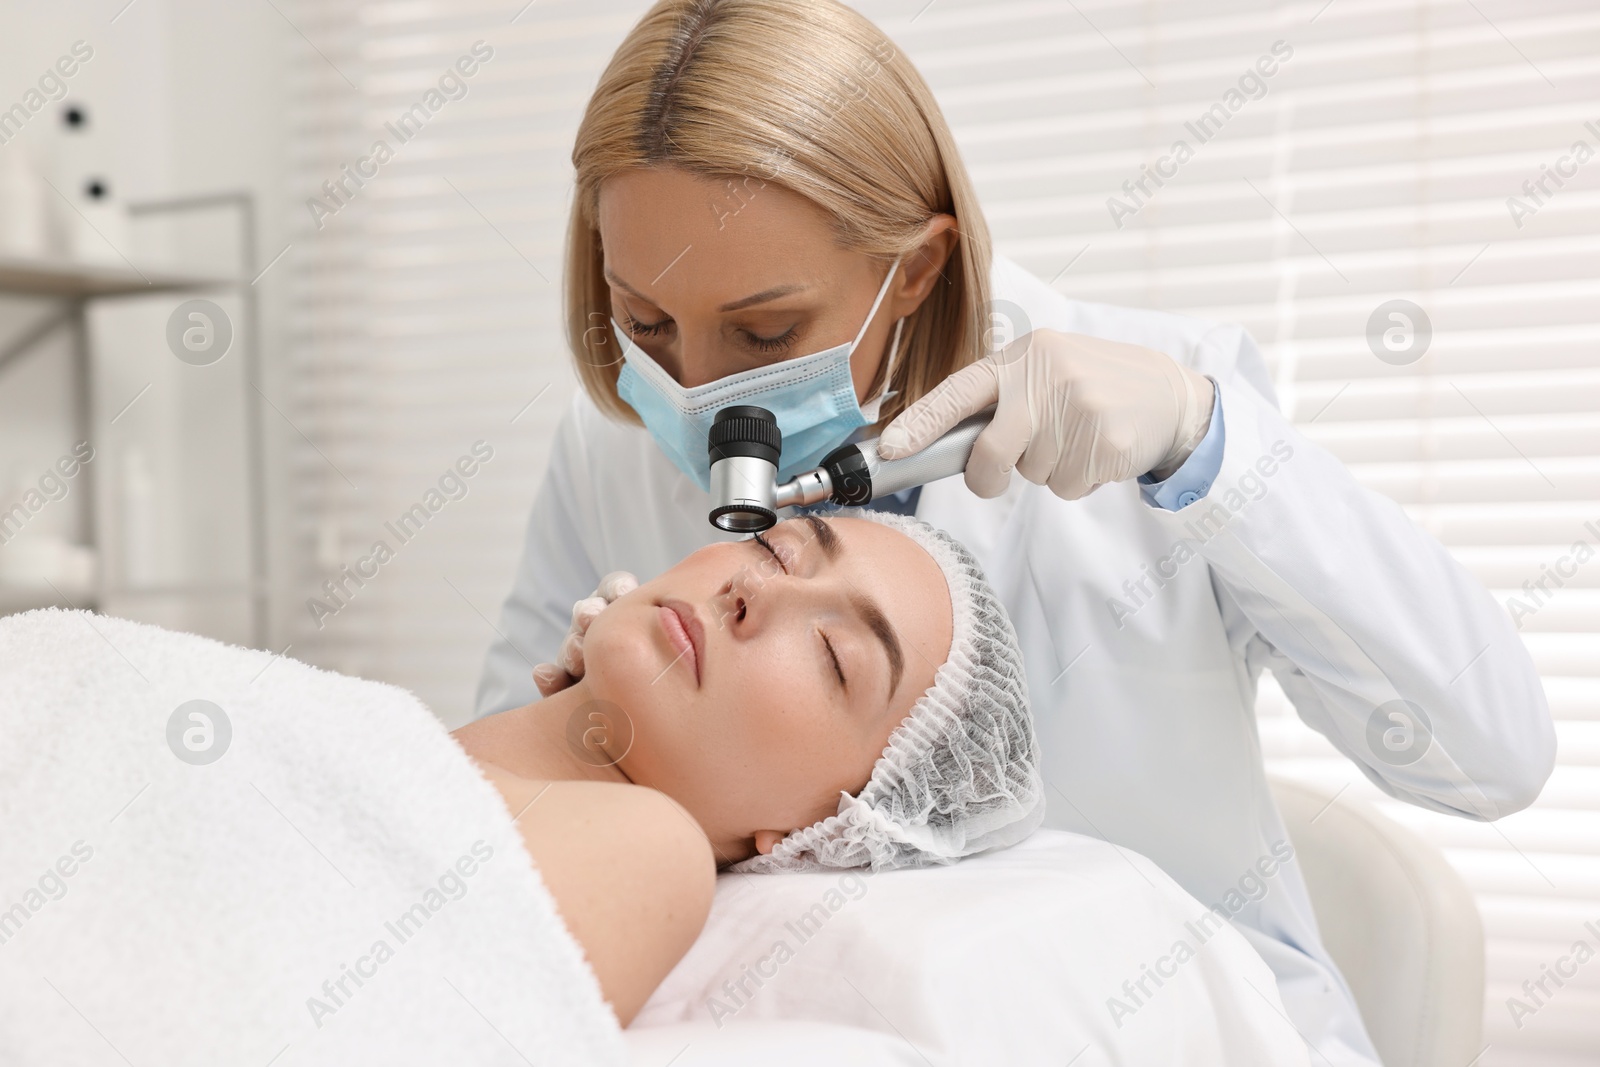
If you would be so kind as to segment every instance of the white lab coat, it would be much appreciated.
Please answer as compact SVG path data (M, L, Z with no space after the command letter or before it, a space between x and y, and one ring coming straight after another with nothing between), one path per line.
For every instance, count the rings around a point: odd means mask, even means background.
M1340 462L1298 433L1277 409L1263 358L1243 329L1158 313L1082 303L1061 296L1013 263L996 260L993 296L1022 306L1034 326L1152 346L1214 378L1221 397L1226 442L1220 475L1205 498L1174 513L1150 506L1132 482L1104 486L1081 501L1065 501L1015 476L1006 494L988 501L971 496L958 476L924 487L916 513L970 545L1012 615L1025 657L1049 793L1047 825L1102 837L1152 858L1204 904L1223 906L1278 976L1283 1002L1302 1034L1333 1064L1376 1061L1348 989L1326 956L1297 864L1275 871L1259 901L1251 869L1287 837L1267 786L1253 708L1258 675L1269 668L1307 724L1326 736L1387 794L1435 810L1493 820L1532 802L1554 765L1554 730L1536 670L1505 613L1490 595L1392 502L1360 486ZM707 496L670 464L641 429L607 420L580 391L560 427L546 479L534 505L521 566L488 661L477 701L480 715L536 700L530 665L554 658L573 606L610 570L626 569L646 580L718 535L707 522ZM1434 738L1420 759L1404 766L1383 759L1370 741L1392 724L1375 710L1400 697L1423 709ZM1210 526L1193 525L1220 504Z

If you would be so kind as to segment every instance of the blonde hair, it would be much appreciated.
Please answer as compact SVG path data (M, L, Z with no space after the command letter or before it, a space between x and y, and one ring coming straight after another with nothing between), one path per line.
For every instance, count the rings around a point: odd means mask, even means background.
M611 416L638 424L638 417L616 392L621 349L611 327L597 212L599 187L609 177L627 169L666 165L727 182L732 195L772 182L808 199L834 218L841 246L887 260L915 251L932 216L946 213L956 219L959 239L930 295L907 320L891 386L899 392L882 404L881 425L981 353L989 293L990 242L981 211L947 124L922 77L869 20L834 0L661 0L650 9L619 46L589 101L573 147L576 187L568 238L566 285L567 327L582 384L596 404ZM875 378L866 395L874 396L883 383Z

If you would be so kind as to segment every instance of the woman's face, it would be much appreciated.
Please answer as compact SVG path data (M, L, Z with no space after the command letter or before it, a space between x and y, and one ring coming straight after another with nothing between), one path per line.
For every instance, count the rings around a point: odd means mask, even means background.
M949 651L953 611L945 578L931 556L898 530L862 519L809 517L783 522L757 540L712 544L608 607L593 623L585 639L586 679L592 698L615 704L633 724L626 751L609 753L633 782L662 790L694 814L727 863L767 850L777 837L836 813L840 791L854 794L864 786L891 733L929 686Z
M753 177L719 182L671 166L624 171L603 182L598 199L598 220L613 317L627 336L687 388L764 365L817 352L852 341L861 329L889 266L886 261L841 247L833 220L812 202L776 184ZM866 400L896 320L913 312L928 295L955 241L951 217L937 216L929 222L927 243L904 262L852 358L852 377L858 400Z

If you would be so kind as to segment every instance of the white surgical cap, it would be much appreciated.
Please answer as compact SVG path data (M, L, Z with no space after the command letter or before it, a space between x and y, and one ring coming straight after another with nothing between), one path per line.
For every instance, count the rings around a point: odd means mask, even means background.
M951 647L932 684L892 734L865 787L855 797L842 793L837 814L785 836L768 855L757 855L734 866L739 872L869 867L876 870L948 864L971 854L1016 844L1037 828L1044 816L1044 793L1021 655L1009 617L970 552L954 538L920 520L862 509L849 514L900 530L935 558L947 582L954 611Z

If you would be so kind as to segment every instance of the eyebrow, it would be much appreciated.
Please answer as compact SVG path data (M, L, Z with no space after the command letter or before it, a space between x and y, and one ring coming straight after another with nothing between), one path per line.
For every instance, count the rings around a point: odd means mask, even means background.
M717 312L724 313L740 310L804 291L809 287L799 284L791 284L777 286L720 306ZM654 304L652 299L613 273L608 266L602 271L606 280L639 299Z
M650 298L616 275L615 275L608 266L603 268L603 276L607 281L634 296L642 300L653 303Z
M876 602L862 594L854 594L849 599L865 624L883 646L888 658L891 675L890 695L897 691L904 671L904 657L895 630Z
M840 539L829 523L819 516L813 513L806 513L801 516L810 526L819 543L827 559L831 562L837 561L841 549Z
M891 676L890 694L896 692L904 673L904 654L895 630L877 602L864 594L856 593L848 599L863 623L882 645L888 660ZM807 513L802 516L810 526L825 557L831 562L837 561L842 551L842 541L829 523L818 515Z
M798 284L789 284L774 287L723 305L717 310L722 313L732 312L804 291L808 287Z

